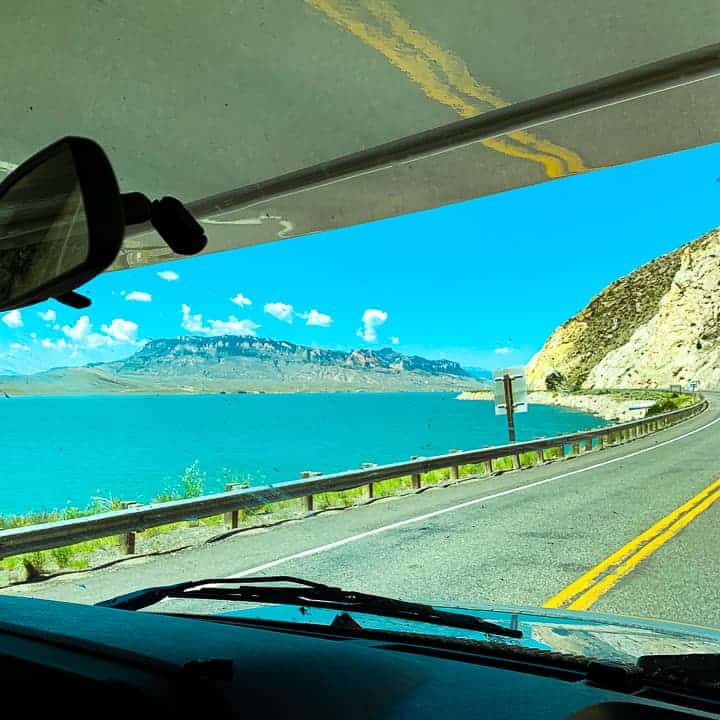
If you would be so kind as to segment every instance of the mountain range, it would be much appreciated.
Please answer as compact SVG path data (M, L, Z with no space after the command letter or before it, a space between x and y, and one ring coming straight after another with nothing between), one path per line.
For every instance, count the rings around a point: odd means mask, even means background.
M339 351L294 344L286 341L246 336L227 335L208 338L194 336L151 340L132 356L119 361L56 369L32 375L0 377L0 391L8 395L53 395L106 393L301 392L346 391L455 391L482 387L482 383L457 363L449 360L434 360L399 353L389 348Z

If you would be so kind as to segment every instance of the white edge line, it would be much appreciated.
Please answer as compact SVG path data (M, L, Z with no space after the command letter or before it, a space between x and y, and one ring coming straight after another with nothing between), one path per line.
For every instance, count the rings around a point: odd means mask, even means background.
M632 452L622 456L531 483L477 498L452 506L382 526L326 544L276 559L226 577L231 578L239 578L258 573L288 562L309 557L330 551L351 543L357 542L373 536L409 525L421 522L498 498L522 492L556 481L619 462L650 452L688 437L706 429L720 422L720 417L700 427L676 437L660 442L653 446Z

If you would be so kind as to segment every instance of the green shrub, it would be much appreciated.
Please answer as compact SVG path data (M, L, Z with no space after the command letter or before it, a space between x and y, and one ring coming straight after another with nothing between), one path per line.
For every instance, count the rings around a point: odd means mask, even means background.
M73 549L68 546L53 549L49 552L59 568L64 568L69 566L73 555Z
M200 471L198 465L197 459L189 466L185 470L181 479L183 495L184 499L197 497L203 494L204 483L205 477L205 473Z

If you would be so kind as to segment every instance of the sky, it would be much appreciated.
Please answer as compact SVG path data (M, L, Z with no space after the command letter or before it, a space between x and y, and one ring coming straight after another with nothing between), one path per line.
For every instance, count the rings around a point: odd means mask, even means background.
M83 288L93 306L80 312L52 301L0 315L0 374L35 372L54 367L106 361L131 355L152 338L196 335L247 334L336 349L392 347L402 353L453 359L468 367L496 368L526 363L557 326L573 315L614 279L720 225L720 144L545 183L498 195L395 218L284 241L99 276Z

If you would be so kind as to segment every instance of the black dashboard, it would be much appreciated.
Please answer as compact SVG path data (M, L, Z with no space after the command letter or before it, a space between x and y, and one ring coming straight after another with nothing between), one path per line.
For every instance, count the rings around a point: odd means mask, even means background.
M34 716L69 709L73 717L172 715L188 716L241 715L322 719L389 718L406 720L460 718L575 718L581 719L714 717L715 706L706 699L669 697L645 689L631 694L595 684L585 674L543 663L535 664L479 654L425 647L420 644L341 637L320 632L286 631L32 599L0 597L0 675L5 690L15 689Z

